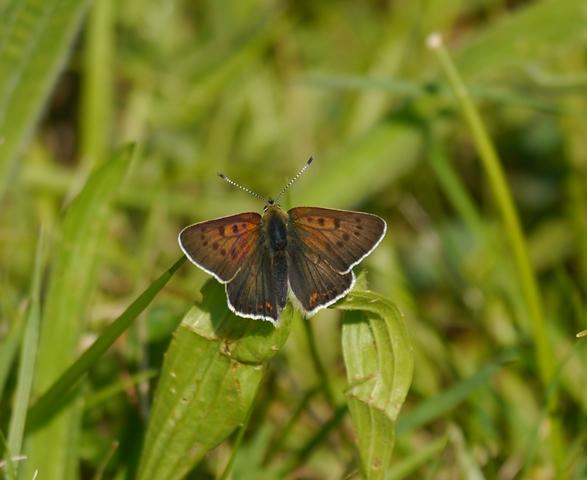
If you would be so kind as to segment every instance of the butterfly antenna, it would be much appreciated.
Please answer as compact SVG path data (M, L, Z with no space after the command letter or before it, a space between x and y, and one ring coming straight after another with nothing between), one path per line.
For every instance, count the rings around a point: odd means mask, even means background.
M305 164L300 170L285 186L276 198L275 203L291 186L306 170L311 164L313 161L313 157L310 157Z
M264 201L266 201L266 198L248 188L241 185L232 180L222 173L218 172L218 176L233 186L238 188L250 194L255 197Z

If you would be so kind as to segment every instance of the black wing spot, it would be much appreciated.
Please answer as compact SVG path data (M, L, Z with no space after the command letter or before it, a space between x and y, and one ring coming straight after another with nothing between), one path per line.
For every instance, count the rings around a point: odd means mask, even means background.
M336 229L340 228L340 219L336 218L334 220L334 224Z
M238 232L239 228L237 224L233 224L232 227L232 232L236 234Z
M325 222L324 218L320 218L319 217L318 222L321 225L319 226L324 226Z
M350 238L349 234L345 232L344 234L343 232L343 239L344 241L348 241Z
M225 249L221 249L220 252L222 256L225 256L226 255L226 251Z
M219 246L218 242L214 242L212 246L213 249L216 250L217 250Z

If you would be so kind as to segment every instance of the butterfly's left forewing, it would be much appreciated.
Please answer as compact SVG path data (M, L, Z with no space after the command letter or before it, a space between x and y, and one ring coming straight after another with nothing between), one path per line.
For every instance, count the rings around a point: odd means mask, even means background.
M240 268L251 256L258 244L261 233L261 216L257 213L243 213L191 225L183 229L177 237L181 248L188 258L196 265L213 276L222 283L226 283L233 279Z

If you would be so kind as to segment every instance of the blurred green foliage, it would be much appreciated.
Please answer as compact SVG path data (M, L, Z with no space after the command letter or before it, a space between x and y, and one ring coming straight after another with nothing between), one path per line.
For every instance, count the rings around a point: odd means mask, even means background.
M175 239L180 228L195 221L262 208L261 203L215 178L218 170L265 195L274 195L312 154L317 160L284 199L284 207L304 205L356 209L381 214L388 222L388 237L362 265L373 290L392 300L403 314L415 350L413 384L398 419L390 478L585 478L587 474L587 346L574 335L587 327L587 9L583 0L383 1L152 1L1 0L0 5L0 430L6 439L16 410L21 428L23 411L14 404L27 398L18 370L23 363L30 383L35 337L29 319L40 320L40 347L32 400L84 349L181 254ZM234 435L206 455L189 478L215 478L233 460L233 478L340 478L360 478L360 462L350 418L344 407L347 379L343 364L340 312L328 309L311 320L323 368L317 370L301 319L294 317L286 345L267 364L244 437ZM73 402L74 430L66 432L71 448L46 461L61 462L63 478L132 478L137 469L157 380L172 335L199 294L207 275L186 264L138 320L90 370ZM440 31L496 147L527 241L527 253L536 277L551 356L545 360L554 377L545 385L541 382L530 318L496 201L471 134L435 55L425 46L428 34ZM129 141L138 146L126 175L112 163L110 180L95 177ZM45 233L44 259L35 254L41 225ZM560 428L559 457L550 440L554 423ZM95 205L71 214L81 196ZM64 441L49 436L34 452ZM322 395L325 371L330 395ZM63 238L76 238L76 245L63 244Z

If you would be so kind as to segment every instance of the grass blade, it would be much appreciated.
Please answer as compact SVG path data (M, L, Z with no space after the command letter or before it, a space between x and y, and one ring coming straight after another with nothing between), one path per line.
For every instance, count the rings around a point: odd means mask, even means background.
M202 289L203 303L188 311L177 330L167 352L155 397L137 477L142 480L153 479L159 480L184 478L187 473L206 453L224 440L240 425L244 422L263 376L263 364L277 353L287 338L291 321L291 304L282 315L280 326L275 328L267 322L238 318L227 309L224 287L214 280L209 280Z
M112 0L101 0L93 4L89 17L88 26L85 38L84 75L81 109L80 135L81 139L81 159L87 170L103 161L108 143L112 103L112 79L113 73L112 56L113 34L113 9Z
M400 480L408 477L420 467L434 461L446 447L447 443L447 437L443 436L418 449L414 454L402 460L391 467L385 474L385 480Z
M21 453L27 414L27 410L30 400L34 375L39 333L40 315L40 299L41 277L44 249L44 238L42 230L38 242L30 294L30 304L20 356L20 366L10 422L8 438L8 449L10 455L17 456ZM12 473L16 478L18 470L18 463Z
M82 19L88 0L23 0L11 2L4 10L7 14L2 24L2 32L0 39L0 128L0 198L8 185L18 156L22 151L40 114L58 74L66 58Z
M413 364L413 350L403 318L395 306L389 301L371 292L363 291L353 291L336 307L346 311L343 318L342 339L343 353L349 387L346 393L350 415L357 438L358 447L366 479L381 479L389 467L394 444L396 421L412 380Z
M478 389L488 384L493 375L499 371L500 367L500 362L493 362L484 366L474 375L454 385L440 394L429 398L410 411L405 413L398 421L396 431L398 435L406 435L412 431L430 422L447 414L465 400Z
M22 318L18 318L13 323L9 332L2 343L0 350L0 399L2 398L6 382L12 365L16 356L23 332L25 323Z
M64 218L61 238L56 252L47 294L40 337L34 391L37 395L52 385L62 372L74 360L83 326L82 322L95 281L98 253L102 245L105 229L118 188L125 176L133 149L129 147L123 150L115 157L93 173L83 189L70 205ZM76 469L79 422L82 409L69 405L65 412L47 423L27 439L27 454L29 458L24 467L24 478L31 478L37 469L43 473L43 478L50 479L72 478Z
M62 399L71 393L85 373L98 362L100 358L120 336L129 328L132 323L144 310L150 303L158 292L162 289L177 270L185 261L185 257L181 257L174 265L157 279L113 322L103 332L87 350L53 383L31 408L29 415L30 419L28 427L32 429L38 428L41 423L47 421L63 407Z

